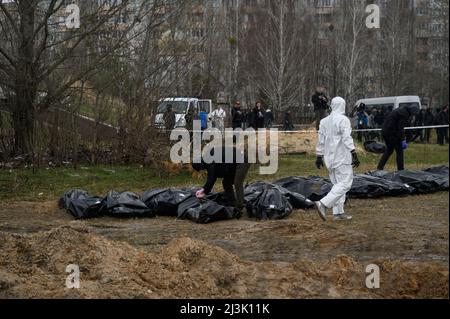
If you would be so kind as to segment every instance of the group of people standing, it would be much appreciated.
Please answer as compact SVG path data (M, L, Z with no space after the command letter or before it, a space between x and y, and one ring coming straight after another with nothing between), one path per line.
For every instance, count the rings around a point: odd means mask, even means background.
M376 107L369 109L362 103L357 109L352 112L351 119L354 121L352 126L357 130L357 139L361 142L380 138L383 136L378 132L365 132L362 130L373 129L381 129L385 126L385 122L393 111L393 107L390 108ZM443 126L449 125L449 121L448 104L442 108L438 108L433 112L433 108L425 108L421 110L413 117L408 117L408 126L420 127ZM437 144L442 145L449 143L449 129L444 126L439 128L429 128L419 129L408 132L408 140L413 142L430 143L432 130L436 130ZM314 110L317 130L319 130L320 121L328 115L330 99L326 96L324 87L318 86L311 100L314 106Z
M414 116L408 124L409 126L420 127L428 127L428 128L414 130L409 132L408 139L413 142L430 143L432 130L434 129L429 127L434 126L442 126L449 125L448 105L441 109L437 109L434 113L432 108L425 108L420 110L419 113ZM360 105L354 115L355 123L354 127L358 130L373 129L381 129L389 115L393 110L391 109L382 109L374 108L370 110L366 109L364 105ZM448 142L448 128L436 128L437 144L442 145ZM369 133L365 132L358 132L357 136L359 141L375 139L381 135L376 132Z
M248 128L252 128L256 130L261 129L268 128L272 128L274 121L274 116L273 112L270 108L264 109L261 102L257 102L254 108L250 110L242 108L240 101L236 101L231 111L231 120L233 129L238 129L240 128L244 130Z
M439 107L433 114L433 110L429 108L421 110L416 117L414 122L414 126L419 127L442 126L449 125L449 121L448 104L441 109ZM423 143L430 143L431 134L432 130L430 127L425 129L421 129L414 131L413 141L417 141L418 140ZM449 129L444 127L445 128L436 128L437 144L442 145L449 143Z

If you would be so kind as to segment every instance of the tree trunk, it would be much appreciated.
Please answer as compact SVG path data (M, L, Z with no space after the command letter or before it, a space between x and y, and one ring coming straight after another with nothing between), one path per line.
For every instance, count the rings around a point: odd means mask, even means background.
M18 59L16 68L15 91L16 95L14 101L13 116L15 135L15 154L27 154L34 153L34 134L36 114L37 113L34 105L37 94L37 88L34 81L35 77L34 56L34 25L36 5L33 0L18 2L18 10L20 17L20 36L18 40Z
M14 155L23 155L32 154L34 150L34 139L35 113L27 100L23 98L18 98L15 104L15 107L13 112L14 134L15 141L14 148Z

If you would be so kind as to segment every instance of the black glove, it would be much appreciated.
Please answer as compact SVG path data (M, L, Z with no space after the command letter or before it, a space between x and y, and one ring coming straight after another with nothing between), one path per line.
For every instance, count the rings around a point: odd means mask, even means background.
M316 162L316 166L318 169L322 169L320 168L324 167L323 157L321 156L317 156Z
M356 150L352 151L352 164L353 168L358 168L360 165L361 164L357 155L356 151L354 151Z

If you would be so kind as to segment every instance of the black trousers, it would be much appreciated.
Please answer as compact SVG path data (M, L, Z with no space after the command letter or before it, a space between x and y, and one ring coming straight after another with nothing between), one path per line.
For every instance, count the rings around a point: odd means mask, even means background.
M235 207L236 205L236 197L234 187L234 179L232 178L224 178L222 182L223 187L225 195L226 205L227 206L231 207Z
M380 161L378 166L378 170L384 170L385 167L389 159L395 151L396 153L397 167L399 171L405 170L404 169L404 151L402 147L402 142L400 138L393 138L387 134L383 132L383 137L385 141L386 145L386 151L382 157Z
M222 182L228 206L232 206L237 208L240 210L244 207L244 185L247 174L251 166L251 164L244 163L240 163L236 165L236 169L235 176L231 176L224 178Z
M425 142L429 143L430 141L430 140L432 129L425 129Z
M438 128L436 129L437 133L437 143L440 145L444 145L445 143L448 139L448 137L446 138L447 129L445 128Z
M321 108L320 109L316 109L315 112L316 130L319 131L320 127L320 123L327 115L326 110Z
M237 129L241 128L242 130L242 122L232 122L232 127L233 129Z

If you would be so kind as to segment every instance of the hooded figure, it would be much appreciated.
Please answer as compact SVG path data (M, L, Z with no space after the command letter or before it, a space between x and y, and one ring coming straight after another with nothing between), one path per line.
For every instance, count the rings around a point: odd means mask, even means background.
M405 128L410 122L410 119L419 113L419 109L418 106L412 105L407 105L409 106L399 108L391 112L386 118L382 128L382 134L386 144L386 151L379 163L378 170L384 170L385 166L393 152L395 151L397 156L397 166L399 171L404 170L404 152L408 146L406 139Z
M340 97L336 97L331 102L332 113L320 122L318 141L316 150L317 156L316 166L320 170L324 165L328 168L330 175L330 179L333 185L332 189L328 195L320 201L316 203L321 218L326 221L326 212L328 208L333 208L334 220L350 220L352 217L345 214L344 209L346 194L351 188L353 181L353 167L358 167L360 163L357 156L355 146L351 135L352 129L350 120L345 116L346 106L345 100Z
M217 128L219 131L224 132L225 128L226 111L219 105L218 108L211 113L211 118L213 122L213 127Z

